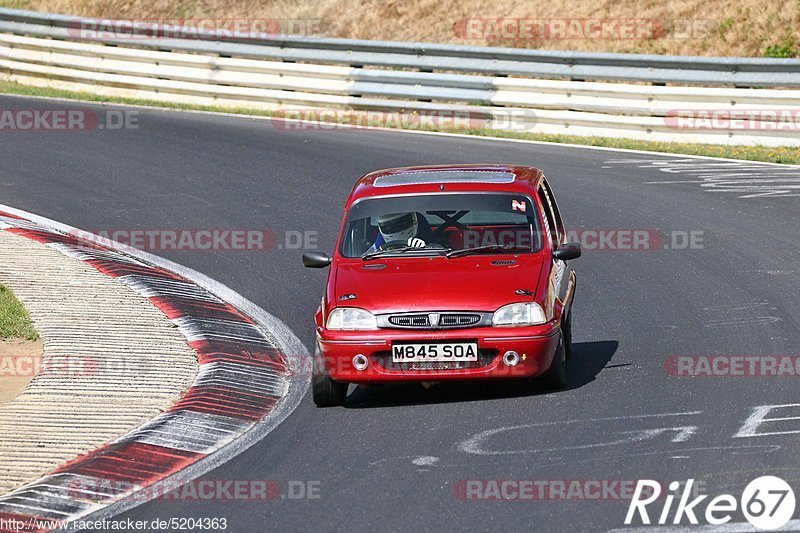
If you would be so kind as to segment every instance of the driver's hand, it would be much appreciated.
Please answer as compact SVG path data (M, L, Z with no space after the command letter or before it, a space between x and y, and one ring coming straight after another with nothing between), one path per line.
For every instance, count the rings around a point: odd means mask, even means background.
M413 237L415 238L410 238L408 241L408 246L410 246L416 248L423 248L426 246L426 242L423 240L419 238Z

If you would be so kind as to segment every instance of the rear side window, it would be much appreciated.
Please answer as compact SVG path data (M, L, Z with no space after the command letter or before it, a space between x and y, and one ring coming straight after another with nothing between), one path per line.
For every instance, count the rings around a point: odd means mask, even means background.
M547 183L543 180L538 189L537 193L542 207L545 220L548 227L547 231L550 235L550 241L554 247L560 245L564 240L564 234L565 232L558 208Z
M537 192L542 208L544 224L545 239L551 244L551 248L555 246L558 238L555 229L555 222L552 211L549 207L546 196L542 188L540 187Z

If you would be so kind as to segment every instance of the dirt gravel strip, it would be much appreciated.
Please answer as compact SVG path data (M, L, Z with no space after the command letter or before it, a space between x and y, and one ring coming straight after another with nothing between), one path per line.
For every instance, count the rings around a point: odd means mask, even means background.
M82 454L91 451L139 426L176 403L189 387L198 372L197 356L171 322L147 299L83 262L69 258L57 250L10 231L0 231L0 281L11 289L26 308L44 340L43 364L47 367L14 401L0 407L0 495L36 479ZM35 368L20 367L19 371L34 372Z
M187 482L245 449L275 427L299 402L308 384L307 353L294 335L272 317L223 286L199 274L159 258L109 242L99 243L68 227L0 205L0 280L12 288L29 310L45 342L45 363L69 358L77 344L86 357L96 357L98 363L89 368L115 368L121 374L81 376L79 391L74 376L59 371L38 376L20 396L0 410L1 470L10 467L6 489L28 482L0 498L0 523L25 524L25 531L46 531L64 526L62 520L105 518L150 498L133 496L161 482ZM115 289L129 307L109 315L99 299L76 288L98 294ZM49 311L55 297L63 308L59 316ZM106 413L99 431L92 424L98 413ZM55 286L37 291L35 285L50 280ZM61 271L49 263L68 264L72 270ZM71 327L86 322L86 331ZM108 343L118 347L106 353ZM80 398L86 388L88 399ZM19 452L29 446L30 454Z

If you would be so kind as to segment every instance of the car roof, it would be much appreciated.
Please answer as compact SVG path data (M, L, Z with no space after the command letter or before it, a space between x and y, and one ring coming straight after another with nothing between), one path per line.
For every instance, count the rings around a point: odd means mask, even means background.
M531 195L544 175L539 168L517 165L479 164L470 165L411 166L379 170L367 174L356 182L348 200L348 206L357 200L367 197L392 195L428 193L441 191L458 192L506 192Z

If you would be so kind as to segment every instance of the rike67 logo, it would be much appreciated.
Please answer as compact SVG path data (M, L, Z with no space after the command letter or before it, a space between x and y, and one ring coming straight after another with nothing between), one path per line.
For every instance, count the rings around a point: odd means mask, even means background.
M684 483L674 481L669 484L667 493L663 493L661 484L653 480L639 480L625 519L625 525L630 525L638 519L642 524L648 525L652 523L677 525L686 520L693 525L700 524L699 518L704 519L706 524L720 526L729 523L739 509L749 523L756 528L763 530L775 530L783 527L793 518L796 505L795 495L789 484L781 478L770 476L763 476L752 481L747 485L738 501L733 495L723 494L708 500L709 495L699 495L690 500L696 494L693 490L695 480L690 479ZM663 504L655 503L663 497ZM652 510L657 513L650 519Z

